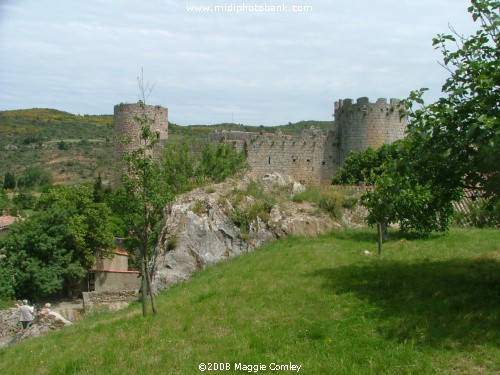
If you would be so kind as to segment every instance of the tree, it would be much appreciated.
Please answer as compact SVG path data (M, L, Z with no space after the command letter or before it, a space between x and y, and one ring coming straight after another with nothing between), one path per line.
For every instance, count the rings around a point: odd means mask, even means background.
M104 201L104 195L105 195L103 187L101 173L99 173L94 183L93 190L93 198L94 202L99 203L105 202Z
M344 165L332 178L332 184L343 185L357 185L361 183L366 183L371 185L375 183L377 176L381 175L385 170L387 163L396 157L396 149L399 142L396 142L391 145L384 145L376 150L369 148L363 151L351 152Z
M500 38L499 29L500 25L499 2L492 0L473 0L468 10L472 15L474 21L479 23L479 28L474 35L467 37L461 36L451 27L452 34L441 34L433 39L433 45L443 53L443 66L451 74L441 89L445 95L433 104L425 106L421 96L427 89L415 90L406 102L410 114L409 136L422 139L422 146L429 148L433 154L446 156L453 166L454 180L459 180L459 186L483 190L486 197L498 197L500 186L500 173L499 169L500 151L498 146L500 139ZM420 108L413 110L414 106L419 104Z
M28 166L23 172L21 176L18 181L18 187L21 188L32 189L52 184L53 179L50 173L39 166Z
M13 172L7 171L6 173L5 171L4 178L3 189L8 189L12 190L15 189L16 185L15 176Z
M363 200L370 212L368 220L372 223L383 221L400 223L403 231L408 233L412 232L426 236L432 231L445 231L448 227L452 212L452 201L461 199L465 187L481 189L484 195L497 202L499 190L499 169L500 151L498 147L500 136L499 118L500 98L500 63L499 32L500 18L498 14L499 2L491 0L473 0L468 10L480 25L475 34L468 37L461 36L452 28L453 35L438 35L432 43L443 52L443 66L451 73L442 88L444 96L431 105L425 105L422 96L426 89L421 89L411 93L408 99L402 102L406 107L409 121L407 138L398 151L395 159L376 182L376 190L366 194ZM454 50L448 44L454 44Z
M157 133L150 129L155 122L154 118L149 117L146 112L146 102L154 86L149 83L144 84L143 74L137 78L140 95L139 105L142 111L135 119L140 128L140 147L123 156L126 170L122 177L122 183L124 190L130 198L128 206L130 210L128 217L134 219L129 233L134 244L140 249L141 257L141 276L142 280L141 293L143 312L144 317L148 315L148 308L147 295L149 294L154 315L158 314L155 299L151 284L151 277L149 265L150 255L156 245L156 237L151 235L152 229L161 217L161 210L164 202L160 193L160 172L159 165L153 158L152 154L157 142Z
M10 275L10 287L18 297L26 296L35 299L49 296L71 288L72 284L85 276L86 270L93 265L95 248L107 249L112 246L113 238L109 230L108 223L109 209L103 204L93 202L91 189L85 187L73 188L61 186L57 186L42 194L38 202L37 211L23 221L19 221L12 225L2 242L4 247L5 255L2 266L5 273Z
M226 143L219 143L217 147L213 146L209 141L206 145L202 152L200 163L196 170L196 176L204 176L208 181L221 182L230 176L247 167L245 156L243 152L237 152L234 148L232 144Z
M10 202L8 197L4 190L0 190L0 216L3 212L3 210L5 210L9 204Z
M196 184L195 178L197 177L195 167L198 162L196 158L189 150L189 146L186 140L180 144L174 141L170 141L165 144L163 152L161 166L161 182L166 196L166 200L170 200L179 194L191 190Z

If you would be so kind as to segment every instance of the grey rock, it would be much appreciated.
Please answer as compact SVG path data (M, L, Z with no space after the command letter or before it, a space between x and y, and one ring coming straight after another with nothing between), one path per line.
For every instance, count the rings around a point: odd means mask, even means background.
M238 180L231 180L203 189L197 189L176 198L172 204L165 209L164 224L157 247L157 253L153 273L153 286L155 293L169 288L177 282L188 279L193 272L206 266L232 257L252 251L256 248L275 239L292 235L313 236L327 233L335 229L341 228L341 224L335 222L326 214L321 213L317 208L308 203L297 203L290 201L290 197L303 186L286 176L273 173L267 175L260 181L266 194L283 196L284 193L287 198L281 206L277 204L272 208L268 218L257 218L250 226L248 233L242 231L231 219L236 203L230 199L238 192L246 191L252 177L248 175ZM243 209L254 202L254 197L245 196L236 204ZM177 243L175 249L171 249L169 244L173 242Z

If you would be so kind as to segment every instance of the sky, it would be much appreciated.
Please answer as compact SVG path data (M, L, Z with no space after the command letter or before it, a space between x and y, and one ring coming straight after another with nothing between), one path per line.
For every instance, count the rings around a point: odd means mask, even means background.
M144 80L155 85L146 103L168 107L170 121L181 125L232 122L250 125L277 125L304 120L332 120L334 100L368 96L372 102L381 97L405 98L413 90L423 87L431 89L426 99L435 101L448 74L438 63L442 55L432 47L432 39L436 34L449 32L449 24L462 34L471 34L476 29L467 10L470 0L266 0L244 1L97 0L0 0L0 110L35 108L53 108L76 114L112 114L115 104L137 102L139 98L137 79L143 70ZM194 10L195 6L211 6L210 10Z

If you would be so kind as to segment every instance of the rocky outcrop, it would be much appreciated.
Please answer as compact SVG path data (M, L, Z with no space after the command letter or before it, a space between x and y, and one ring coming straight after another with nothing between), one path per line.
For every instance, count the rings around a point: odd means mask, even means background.
M309 202L296 203L291 200L294 194L303 191L304 187L290 178L273 173L256 182L248 175L239 180L229 180L223 183L196 190L178 197L165 211L164 225L157 248L157 256L154 263L153 278L153 285L155 292L167 289L179 281L187 279L195 270L204 268L208 264L215 263L250 251L277 238L289 236L315 236L327 233L342 226ZM234 218L239 211L244 213L273 201L269 211L255 218L246 227Z
M72 324L72 323L56 312L52 311L38 314L28 329L23 330L19 321L19 311L18 307L0 311L0 337L5 337L7 341L4 340L0 346L10 345L34 337L38 337L51 331L63 328ZM12 337L12 340L8 337Z
M51 311L46 313L40 313L37 318L30 326L28 329L20 331L9 344L11 344L26 340L27 339L40 336L45 334L51 331L58 330L67 326L73 324L57 312Z
M4 310L0 310L0 337L8 336L19 331L21 327L19 320L19 307L14 307Z

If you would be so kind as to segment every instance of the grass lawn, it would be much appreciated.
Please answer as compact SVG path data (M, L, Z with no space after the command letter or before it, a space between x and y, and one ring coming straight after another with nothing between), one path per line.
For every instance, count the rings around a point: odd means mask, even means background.
M267 245L254 252L198 272L190 281L179 284L158 298L159 316L142 318L138 303L119 313L107 313L92 317L67 329L0 350L0 374L7 374L197 374L199 363L219 362L228 363L234 372L235 365L266 365L269 374L270 363L300 365L301 374L433 374L450 373L471 374L500 372L500 230L455 229L447 236L436 236L426 240L407 240L395 237L385 245L383 258L364 256L364 249L376 253L376 233L369 230L352 230L311 239L290 238Z

